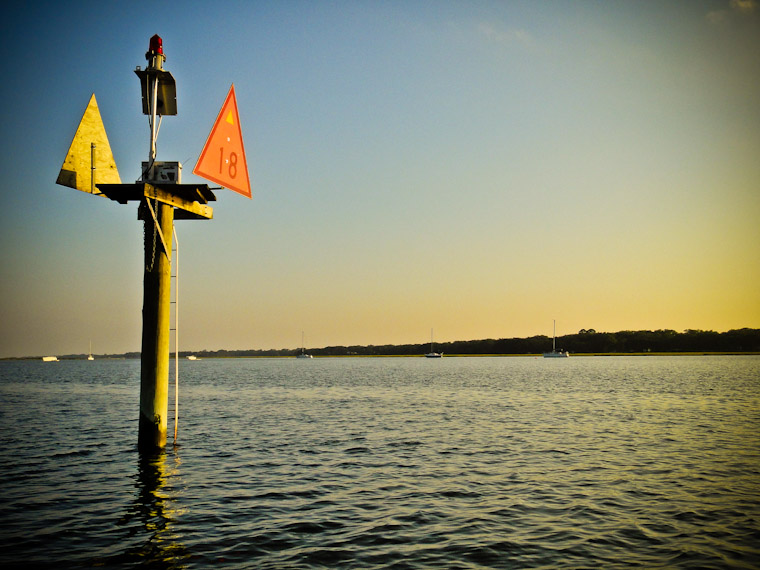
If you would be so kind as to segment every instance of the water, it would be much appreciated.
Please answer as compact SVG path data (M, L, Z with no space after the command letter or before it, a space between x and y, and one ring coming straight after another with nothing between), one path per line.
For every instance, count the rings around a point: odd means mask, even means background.
M685 356L546 359L520 358L402 358L201 360L181 363L180 447L142 458L136 450L139 361L0 362L0 564L5 568L317 568L759 568L760 556L760 356Z

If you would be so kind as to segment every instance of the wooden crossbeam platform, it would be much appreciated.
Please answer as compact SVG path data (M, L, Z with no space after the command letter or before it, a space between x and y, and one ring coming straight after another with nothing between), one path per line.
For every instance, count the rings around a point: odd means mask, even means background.
M140 201L147 198L154 199L176 208L174 219L213 219L213 209L207 204L211 201L217 201L215 196L207 184L160 184L144 182L139 182L132 184L97 184L98 191L110 199L125 204L131 201Z

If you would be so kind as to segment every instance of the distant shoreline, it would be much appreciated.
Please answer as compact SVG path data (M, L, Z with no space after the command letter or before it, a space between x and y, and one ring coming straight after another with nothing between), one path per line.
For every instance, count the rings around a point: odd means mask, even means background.
M689 352L681 351L679 352L652 352L610 353L570 353L572 357L623 357L627 356L644 357L679 356L760 356L760 351L699 351ZM328 354L324 355L315 355L314 358L420 358L424 355L402 354ZM498 354L444 354L444 358L543 358L542 353L532 354ZM293 359L292 355L240 355L228 356L204 356L196 360L273 359ZM101 361L128 360L139 360L140 356L111 355L103 356L96 356L94 360ZM0 358L0 362L27 361L41 361L41 357L6 357ZM66 355L58 357L58 361L76 361L87 360L87 355ZM185 356L180 356L180 360L185 360ZM175 360L172 355L169 360Z
M719 333L713 331L689 330L679 333L674 330L598 332L593 329L582 329L578 333L556 337L557 350L567 350L572 356L600 356L723 355L760 354L760 329L742 328ZM510 338L444 342L435 342L435 349L446 357L463 356L502 356L537 357L555 345L551 337L540 335L526 338ZM429 343L398 345L365 345L312 347L305 350L314 357L410 357L421 356L431 351ZM178 353L182 359L192 355L200 360L212 358L253 358L294 357L304 349L284 349L183 350ZM94 355L94 359L140 359L140 352L128 352L121 354ZM86 354L57 355L59 360L71 360L86 359ZM5 357L0 360L40 360L44 355L23 357Z

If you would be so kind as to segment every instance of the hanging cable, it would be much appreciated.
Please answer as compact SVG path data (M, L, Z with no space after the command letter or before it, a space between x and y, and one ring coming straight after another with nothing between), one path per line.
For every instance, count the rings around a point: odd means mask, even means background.
M179 259L178 250L179 248L176 229L174 226L173 231L175 271L175 360L175 392L174 437L174 446L177 442L178 425L179 391L179 325L178 327L179 315Z

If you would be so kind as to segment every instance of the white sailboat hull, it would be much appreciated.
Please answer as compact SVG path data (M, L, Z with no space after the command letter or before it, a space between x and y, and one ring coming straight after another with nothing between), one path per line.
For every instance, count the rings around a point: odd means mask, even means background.
M543 353L543 357L546 358L567 358L569 357L569 353L565 351L558 351L560 352L555 352Z

